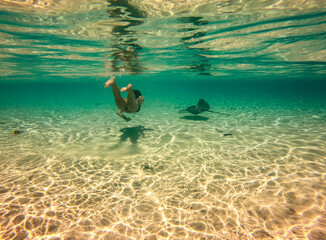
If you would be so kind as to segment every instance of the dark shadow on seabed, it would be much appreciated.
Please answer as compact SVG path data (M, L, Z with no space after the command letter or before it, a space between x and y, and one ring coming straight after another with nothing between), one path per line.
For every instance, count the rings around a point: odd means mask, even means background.
M128 127L120 129L119 131L123 133L122 134L120 137L120 141L123 142L128 141L128 138L132 144L137 144L139 139L142 137L144 137L144 131L153 131L153 129L146 128L140 125L139 126L133 127Z
M182 116L184 117L180 117L180 119L188 120L197 121L207 121L209 118L201 116Z

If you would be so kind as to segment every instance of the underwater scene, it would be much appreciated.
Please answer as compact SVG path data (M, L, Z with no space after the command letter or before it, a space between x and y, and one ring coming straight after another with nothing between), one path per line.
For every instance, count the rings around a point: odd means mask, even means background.
M326 2L321 0L123 0L0 0L0 239L45 239L49 240L130 239L212 239L297 239L326 240ZM117 115L120 95L137 105L124 105L124 119ZM129 84L145 98L143 103L128 90ZM114 75L115 83L104 86Z

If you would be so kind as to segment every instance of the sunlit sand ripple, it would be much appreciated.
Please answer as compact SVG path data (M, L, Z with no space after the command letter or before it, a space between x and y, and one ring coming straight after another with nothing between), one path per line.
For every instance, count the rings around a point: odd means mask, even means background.
M96 111L88 112L83 110L72 113L63 111L59 114L54 111L47 110L40 115L36 112L28 117L19 118L26 114L20 110L16 113L7 112L1 126L1 166L0 209L1 236L5 239L201 239L284 239L297 238L322 239L325 235L325 166L326 162L325 133L320 130L325 121L325 114L316 119L309 111L299 120L296 111L269 110L258 114L253 110L231 110L233 117L206 114L208 121L183 120L174 108L168 108L161 112L153 112L146 116L138 115L129 125L116 118L114 111L100 106ZM23 133L12 136L13 129L20 129Z

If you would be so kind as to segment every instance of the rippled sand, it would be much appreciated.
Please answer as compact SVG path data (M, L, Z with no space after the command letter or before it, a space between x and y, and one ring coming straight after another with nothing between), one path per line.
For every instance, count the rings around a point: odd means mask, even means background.
M107 105L102 105L89 109L57 109L49 110L33 109L1 110L0 135L1 150L0 167L0 235L2 239L194 239L326 239L326 215L325 209L326 189L326 154L325 111L321 109L290 109L245 107L219 109L232 116L209 113L194 118L178 114L176 106L167 106L159 111L139 113L130 123L125 123L116 116L114 108Z

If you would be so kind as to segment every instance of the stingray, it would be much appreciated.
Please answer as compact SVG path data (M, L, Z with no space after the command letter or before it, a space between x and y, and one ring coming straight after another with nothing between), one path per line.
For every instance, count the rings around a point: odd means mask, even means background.
M209 112L221 114L225 115L230 116L230 115L224 113L213 111L210 110L210 106L204 99L200 99L195 107L194 105L188 107L185 109L179 111L179 113L186 113L188 112L195 115L199 114L206 111Z

